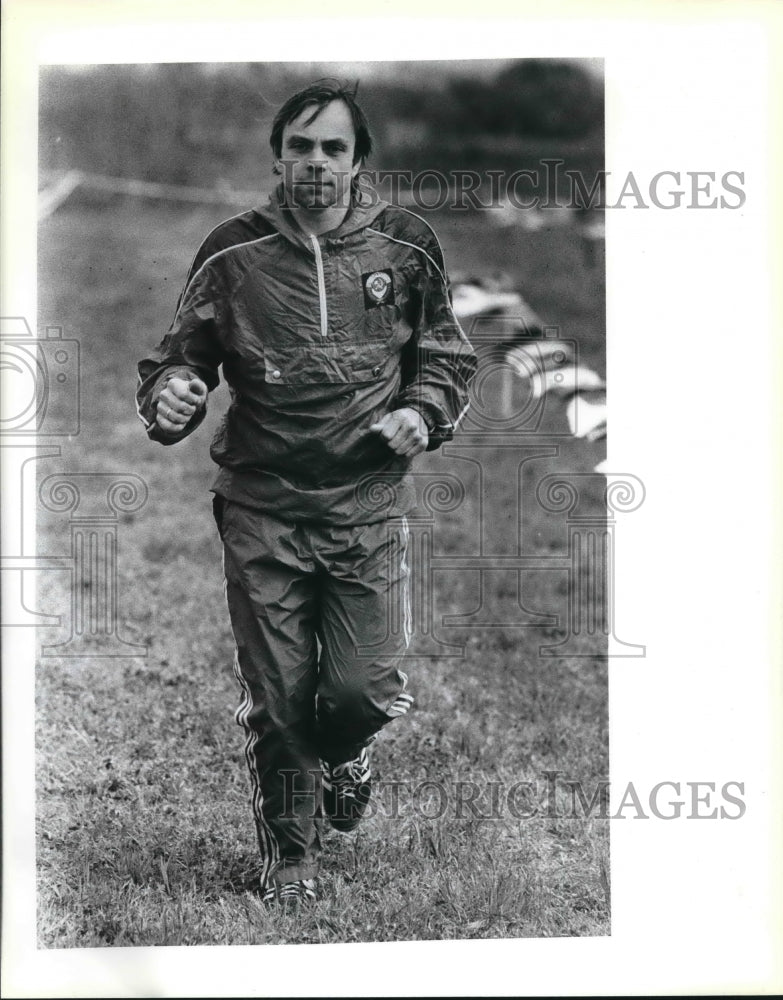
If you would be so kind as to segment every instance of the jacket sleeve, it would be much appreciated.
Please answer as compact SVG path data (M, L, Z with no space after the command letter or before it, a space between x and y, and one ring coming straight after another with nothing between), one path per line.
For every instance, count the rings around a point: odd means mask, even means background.
M402 387L395 406L416 408L422 414L430 432L427 450L433 450L452 439L458 425L468 408L468 389L476 370L476 356L451 307L448 279L442 265L439 247L436 254L423 254L424 266L418 274L411 292L411 299L414 305L414 332L403 352L403 370Z
M197 377L204 381L211 393L219 383L218 368L223 358L217 334L217 298L213 291L210 270L206 267L185 289L170 330L150 356L139 362L136 398L137 412L146 428L149 438L165 445L173 444L185 438L197 428L206 415L206 404L198 409L182 432L176 435L165 432L156 422L158 399L167 382L174 377L189 379Z

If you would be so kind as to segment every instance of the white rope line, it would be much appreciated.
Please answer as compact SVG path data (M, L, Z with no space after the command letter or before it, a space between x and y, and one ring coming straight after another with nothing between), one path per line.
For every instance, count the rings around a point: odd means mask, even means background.
M128 178L112 177L73 170L55 180L38 195L38 218L44 219L53 213L79 187L116 194L200 203L234 204L247 207L266 201L267 193L258 191L242 191L226 188L203 188L161 183Z
M53 213L70 195L82 182L83 176L79 170L72 170L42 191L38 193L38 215L39 219L44 219Z

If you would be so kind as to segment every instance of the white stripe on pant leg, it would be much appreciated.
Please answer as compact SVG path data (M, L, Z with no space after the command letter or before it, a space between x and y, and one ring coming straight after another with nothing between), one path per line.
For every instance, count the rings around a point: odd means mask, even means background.
M413 635L413 630L410 591L410 571L407 558L409 539L409 530L407 518L403 516L401 520L401 528L402 534L400 567L402 579L403 625L406 651L410 645ZM387 711L388 715L397 716L406 714L414 700L413 696L406 691L408 675L400 669L399 673L403 680L403 688Z
M402 516L402 531L403 537L401 561L401 569L403 576L403 624L406 650L408 648L413 636L413 629L410 590L410 569L407 560L407 554L409 539L409 531L407 518Z
M237 721L244 729L247 736L244 749L245 757L250 774L252 787L251 804L256 827L262 864L260 879L262 885L266 884L273 869L279 860L279 851L276 839L271 829L266 822L263 815L263 798L255 753L255 749L259 737L257 732L249 726L247 720L252 708L252 696L239 666L238 652L234 654L234 672L244 692L244 700L237 711L235 717Z
M414 699L411 695L400 695L390 707L387 711L387 715L393 715L397 716L406 714L412 704Z
M251 806L253 813L262 865L260 878L261 886L266 885L273 870L279 862L279 846L273 832L266 822L263 813L263 805L264 801L255 753L255 749L259 738L257 731L250 727L247 720L252 709L252 695L248 684L241 671L238 650L227 595L227 579L225 571L225 545L222 556L223 580L223 590L229 612L229 623L235 645L233 664L234 673L245 697L235 713L235 720L245 729L246 737L244 752L251 780Z

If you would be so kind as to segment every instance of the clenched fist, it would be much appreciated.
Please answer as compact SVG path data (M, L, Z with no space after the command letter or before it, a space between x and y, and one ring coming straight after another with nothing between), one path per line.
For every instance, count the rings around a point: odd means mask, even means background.
M177 434L183 431L198 408L205 404L208 394L208 389L204 382L197 378L189 380L175 377L170 379L162 391L158 400L156 420L159 427L169 434Z
M413 408L403 408L384 415L381 420L371 425L370 431L380 434L389 446L398 456L411 458L426 449L429 439L429 434L427 426L421 414Z

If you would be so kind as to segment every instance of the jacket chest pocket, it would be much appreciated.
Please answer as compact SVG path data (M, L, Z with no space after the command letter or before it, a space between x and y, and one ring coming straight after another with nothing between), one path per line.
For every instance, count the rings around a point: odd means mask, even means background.
M398 353L388 339L372 338L359 343L353 341L321 344L307 343L295 347L265 346L265 383L284 386L327 384L368 383L383 381L399 366Z

